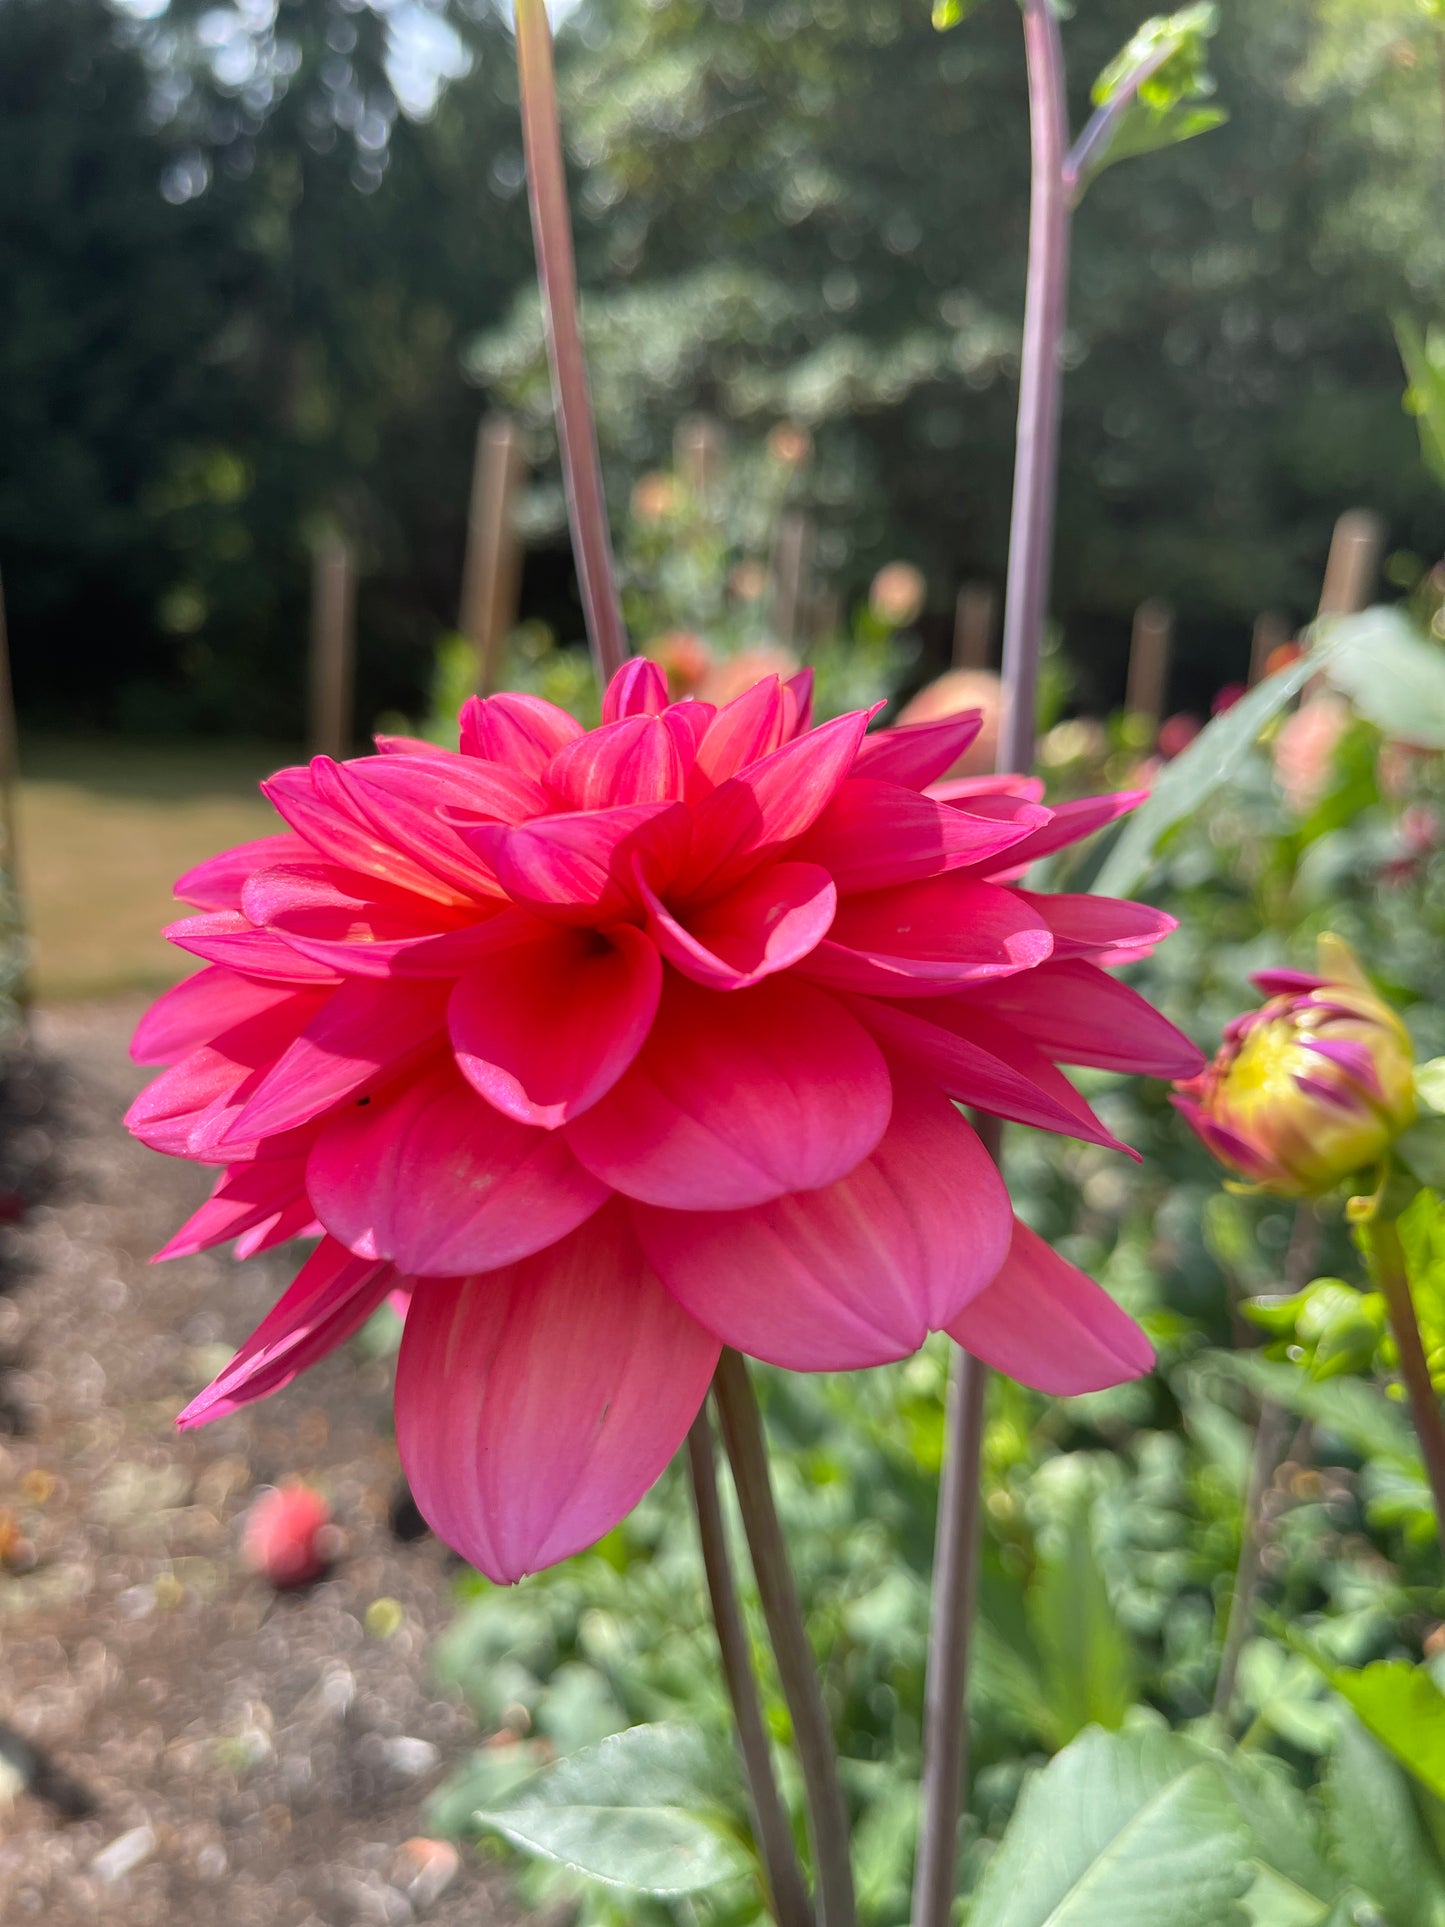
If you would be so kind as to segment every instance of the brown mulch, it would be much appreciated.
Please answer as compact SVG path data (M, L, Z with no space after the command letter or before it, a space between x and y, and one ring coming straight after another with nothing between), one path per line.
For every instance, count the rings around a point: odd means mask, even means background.
M405 1927L412 1921L487 1927L513 1918L498 1877L467 1854L443 1891L403 1843L424 1832L424 1797L480 1737L463 1707L428 1679L427 1644L450 1616L453 1563L430 1535L402 1542L388 1524L399 1477L389 1421L390 1366L342 1353L272 1400L184 1437L171 1421L285 1285L296 1254L273 1254L240 1267L217 1253L154 1267L146 1259L204 1195L206 1173L151 1154L125 1137L119 1115L143 1079L124 1054L139 1002L53 1009L38 1021L38 1064L10 1078L0 1133L0 1218L12 1217L0 1290L0 1720L0 1921L141 1927L197 1920L233 1927ZM329 1577L300 1592L280 1594L247 1570L239 1555L239 1521L260 1488L298 1476L326 1492L345 1543Z

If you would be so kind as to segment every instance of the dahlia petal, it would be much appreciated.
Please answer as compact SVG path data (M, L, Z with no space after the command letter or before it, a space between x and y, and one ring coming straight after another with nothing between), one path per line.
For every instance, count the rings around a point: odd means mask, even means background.
M933 876L966 865L980 865L1029 839L1035 822L1047 819L1047 812L1028 805L1029 817L1019 821L994 820L942 805L914 790L868 777L850 777L790 854L830 870L841 894L867 892Z
M1325 987L1328 980L1312 973L1298 970L1279 968L1252 973L1250 980L1266 997L1307 992Z
M1008 1255L994 1281L946 1329L963 1348L1001 1372L1052 1396L1069 1396L1104 1389L1148 1372L1155 1359L1145 1332L1094 1281L1063 1259L1017 1219Z
M182 1430L231 1414L248 1403L279 1390L352 1336L375 1310L396 1280L390 1266L356 1258L329 1237L312 1253L289 1288L216 1379L183 1410L176 1422Z
M330 996L303 1031L268 1070L235 1119L220 1147L276 1134L309 1123L444 1035L449 986L424 979L410 982L356 978L344 984Z
M676 974L667 973L656 1022L639 1058L611 1092L566 1130L580 1162L613 1188L644 1202L687 1210L734 1209L835 1182L873 1150L887 1125L892 1095L886 1065L876 1042L832 997L790 977L777 977L729 994L727 1002Z
M349 1107L326 1123L310 1156L307 1187L319 1221L359 1256L390 1259L410 1275L448 1276L497 1268L554 1243L593 1213L606 1197L606 1186L578 1165L562 1135L520 1125L478 1095L449 1061L388 1097Z
M288 986L249 980L221 966L206 966L161 995L142 1018L131 1041L130 1055L138 1064L170 1064L239 1023L283 1003L294 993Z
M1040 858L1090 835L1137 807L1150 793L1146 790L1133 790L1074 800L1054 806L1049 820L1032 832L1009 851L1010 875L1020 875Z
M668 693L665 675L658 664L644 656L635 656L626 662L611 678L602 698L601 712L603 725L627 718L645 716L659 716L668 707Z
M681 800L685 781L683 762L674 733L660 716L639 714L601 725L559 750L547 765L544 778L548 790L565 804L579 810L605 810L634 805L657 805Z
M177 947L245 975L280 984L307 987L340 982L339 973L326 964L301 955L293 946L269 931L256 928L238 910L206 912L170 924L161 933Z
M324 1004L327 991L304 991L235 1025L165 1070L142 1090L127 1111L124 1122L133 1135L152 1148L175 1156L203 1158L210 1152L209 1127L228 1115L237 1093L249 1084L259 1068L279 1056Z
M1008 1251L1011 1228L1009 1197L998 1171L969 1126L948 1101L917 1080L896 1078L891 1123L871 1155L835 1184L734 1212L670 1211L634 1204L634 1222L652 1267L689 1313L728 1345L770 1363L798 1370L838 1370L880 1364L908 1356L993 1280Z
M558 927L555 921L510 903L493 915L413 944L395 958L392 977L437 977L453 981L489 958L516 947L536 943Z
M740 990L792 965L811 952L826 934L836 910L837 892L827 871L816 864L785 862L754 873L733 890L681 922L672 915L642 879L640 885L648 912L648 930L662 955L682 973L713 991Z
M621 924L605 936L544 924L543 941L502 952L455 984L449 1007L450 1034L459 1067L472 1086L497 1109L520 1123L554 1129L587 1109L609 1090L635 1059L651 1027L661 991L662 971L656 947L641 931Z
M323 1229L316 1220L308 1199L303 1196L267 1220L252 1227L236 1238L233 1248L235 1259L242 1261L294 1239L322 1237Z
M1128 962L1146 955L1177 926L1177 919L1148 905L1089 894L1052 893L1040 895L1018 890L1015 895L1036 910L1053 933L1055 958L1092 957L1099 962Z
M284 769L262 783L262 791L287 823L308 843L316 854L344 868L422 896L449 900L452 893L429 871L386 841L350 798L344 778L331 758L315 757L309 765Z
M456 754L454 750L426 739L404 735L380 733L373 735L372 740L378 753L382 755L422 755L443 758Z
M479 866L455 828L457 814L513 825L550 808L540 783L513 770L459 756L445 758L395 755L358 760L341 768L351 798L384 837L402 847L463 899L501 895L500 888Z
M1204 1068L1205 1057L1191 1041L1131 987L1109 976L1099 966L1084 959L1049 960L1037 970L978 987L967 994L980 1013L996 1013L1024 1032L1046 1056L1066 1063L1174 1079L1194 1076Z
M693 698L686 698L669 706L663 715L664 723L672 735L680 756L686 782L690 777L696 762L698 748L717 712L715 705Z
M177 880L173 892L176 898L201 910L239 911L242 889L246 880L256 869L294 860L310 860L315 853L302 838L289 832L282 832L236 846L193 867Z
M1006 772L996 774L946 779L926 785L925 793L935 800L946 803L971 802L985 798L1010 798L1018 802L1040 803L1044 797L1046 787L1042 778Z
M622 1212L613 1208L547 1251L487 1277L423 1281L413 1291L397 1367L396 1418L400 1456L419 1508L442 1540L498 1583L509 1583L569 1556L597 1540L630 1511L667 1465L701 1407L720 1349L648 1272Z
M537 696L508 692L484 698L469 697L460 712L460 750L464 756L485 759L538 780L553 755L566 744L584 734L583 725L567 712Z
M811 666L806 666L783 683L783 691L788 713L784 740L791 740L809 730L812 725L814 698L815 672Z
M273 1220L282 1210L304 1201L305 1158L293 1158L229 1167L211 1196L154 1256L153 1262L192 1255Z
M688 813L680 803L661 803L542 817L513 830L482 826L462 831L467 841L488 856L510 897L558 920L595 923L629 913L637 903L633 864L645 858L649 877L663 888L687 849Z
M862 742L854 767L855 773L919 790L941 778L977 737L983 725L982 712L975 710L935 721L894 726L874 733Z
M949 1097L1004 1119L1126 1151L1061 1075L1038 1051L1029 1052L1015 1032L1007 1046L996 1034L1007 1026L982 1024L976 1032L921 1019L915 1011L862 996L850 1004L863 1023L895 1059L901 1056ZM944 999L927 1002L929 1018L935 1017Z
M698 746L695 765L699 777L714 787L778 748L783 741L790 716L777 676L766 676L716 711Z
M319 863L256 873L247 884L242 899L247 915L293 950L346 976L389 976L394 961L405 949L450 927L464 927L477 918L477 906L455 901L446 904L370 883L337 866ZM358 894L375 888L376 896Z
M840 988L887 996L936 995L963 984L991 979L1037 966L1051 954L1054 940L1039 910L1021 894L957 873L842 899L830 935L805 961L804 973L816 981Z
M842 716L786 744L722 783L699 801L692 813L692 842L687 867L686 888L691 895L720 894L768 857L802 835L818 819L847 776L871 712L858 712Z

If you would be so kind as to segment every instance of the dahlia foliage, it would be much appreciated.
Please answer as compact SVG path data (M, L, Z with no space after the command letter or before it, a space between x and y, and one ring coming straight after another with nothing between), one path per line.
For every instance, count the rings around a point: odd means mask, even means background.
M940 781L978 729L977 715L866 735L869 712L810 727L807 677L763 681L724 707L670 702L656 666L637 659L612 680L596 730L526 695L472 700L462 715L460 752L389 738L378 756L281 771L264 789L289 829L201 864L176 889L197 910L166 933L207 966L161 998L139 1027L135 1057L168 1067L131 1108L130 1129L153 1148L223 1168L216 1191L159 1255L177 1257L232 1239L242 1257L301 1235L321 1238L290 1289L180 1423L195 1425L278 1389L353 1333L389 1293L408 1302L395 1391L400 1452L420 1508L443 1538L496 1580L513 1580L591 1543L629 1510L673 1455L699 1409L722 1345L795 1370L835 1370L902 1359L939 1328L997 1368L1055 1394L1101 1388L1147 1369L1149 1343L1104 1292L1014 1220L1003 1180L954 1102L1107 1146L1116 1141L1057 1068L1060 1062L1179 1078L1201 1066L1191 1043L1107 970L1143 955L1172 925L1161 912L1091 896L1033 895L1016 882L1033 860L1105 824L1137 799L1118 795L1046 808L1030 778Z

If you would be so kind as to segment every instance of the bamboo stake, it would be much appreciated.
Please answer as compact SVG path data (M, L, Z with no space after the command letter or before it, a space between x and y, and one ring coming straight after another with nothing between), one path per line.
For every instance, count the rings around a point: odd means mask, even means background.
M510 417L501 415L485 418L478 428L469 511L459 626L477 655L476 688L484 696L495 688L498 655L503 641L516 623L523 551L516 527L516 503L525 479L526 465L519 431Z
M1355 613L1366 606L1374 590L1384 537L1384 527L1380 518L1369 510L1354 509L1341 514L1335 525L1322 586L1318 613L1321 617Z
M1173 639L1173 611L1167 603L1152 597L1140 605L1135 614L1131 640L1125 708L1127 713L1146 716L1157 724L1164 712Z
M991 584L972 581L963 585L957 596L952 656L954 668L978 670L989 668L992 660L997 603L997 593Z
M726 438L720 425L710 417L700 415L686 418L679 423L674 438L674 469L683 482L694 505L707 517L716 512L726 453Z
M1250 688L1265 678L1270 657L1276 649L1288 643L1292 637L1292 628L1283 616L1274 611L1266 611L1256 617L1252 630L1250 664L1248 679Z
M15 984L15 1001L23 1032L29 1034L33 987L20 878L18 812L19 762L18 723L14 699L3 583L0 583L0 834L3 838L3 865L6 905L13 919L13 934L22 951Z
M797 639L805 606L813 545L813 531L810 519L800 511L790 511L780 518L773 568L773 640L785 647L792 647Z
M313 753L343 759L351 747L354 719L355 623L354 563L351 548L344 538L331 533L316 546L313 565L310 743Z

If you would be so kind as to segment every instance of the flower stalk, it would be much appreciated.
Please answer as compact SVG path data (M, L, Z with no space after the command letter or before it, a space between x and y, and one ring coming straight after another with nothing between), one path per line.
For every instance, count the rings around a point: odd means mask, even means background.
M1438 1537L1445 1552L1445 1421L1432 1383L1414 1305L1397 1222L1393 1217L1381 1216L1370 1221L1369 1234L1372 1268L1384 1301L1398 1353L1400 1377L1405 1387L1435 1509Z
M705 1406L689 1431L687 1448L703 1561L724 1676L753 1817L754 1830L768 1888L770 1911L778 1927L814 1927L814 1915L777 1785L750 1655L748 1637L737 1595L717 1487L714 1444L710 1417Z
M713 1392L784 1695L788 1703L805 1790L818 1893L820 1927L855 1927L856 1915L849 1851L849 1820L839 1778L835 1744L772 1491L761 1419L744 1358L725 1348L713 1382Z
M558 109L552 37L545 0L516 0L515 23L522 122L531 216L566 496L586 628L600 684L605 685L625 661L628 653L617 587L598 446L580 330L574 249Z
M1050 0L1023 0L1023 29L1028 79L1031 158L1030 228L1003 648L1004 719L996 767L1023 772L1033 767L1038 675L1051 574L1062 386L1061 348L1067 309L1072 187L1065 177L1069 135L1062 42ZM912 1927L949 1927L955 1898L958 1843L967 1785L967 1690L979 1555L982 1440L987 1388L987 1367L960 1348L952 1358L938 1518L924 1721L922 1806L911 1915ZM987 1118L980 1136L997 1163L1001 1153L1002 1126Z

